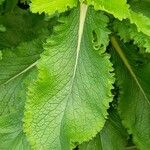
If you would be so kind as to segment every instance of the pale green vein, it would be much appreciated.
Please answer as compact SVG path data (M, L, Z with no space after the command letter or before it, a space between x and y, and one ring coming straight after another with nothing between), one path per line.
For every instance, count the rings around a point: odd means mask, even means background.
M87 9L88 9L87 5L83 3L83 4L80 5L80 18L79 23L78 38L77 48L76 59L74 68L73 79L75 78L76 71L78 63L79 56L81 44L82 37L84 28L85 18L86 20Z
M8 84L10 82L20 76L25 73L29 70L33 68L33 67L37 65L37 61L35 62L26 68L22 71L18 73L6 81L0 85L0 86Z
M131 75L137 84L142 93L148 104L149 106L150 104L150 102L143 89L134 72L133 71L133 70L128 61L126 57L123 52L123 51L119 45L115 37L113 36L111 36L111 42L113 46L121 58L123 62L129 71Z

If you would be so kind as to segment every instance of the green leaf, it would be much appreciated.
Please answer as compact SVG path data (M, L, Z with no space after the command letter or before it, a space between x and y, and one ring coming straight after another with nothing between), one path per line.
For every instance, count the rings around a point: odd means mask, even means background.
M117 41L113 39L112 43L116 49L120 56L120 57L115 53L113 56L114 65L116 70L117 79L121 90L119 106L119 110L120 116L123 121L124 126L127 128L129 133L133 135L133 139L135 143L139 148L141 150L149 150L150 144L150 110L150 82L149 78L150 74L150 60L149 62L150 56L148 54L144 56L143 55L138 53L137 48L133 46L127 45L122 46L122 50L116 42ZM122 59L119 58L121 57Z
M64 0L66 1L62 0L44 0L44 2L41 0L31 0L31 2L32 2L30 6L31 6L31 11L34 13L38 12L40 13L44 12L49 14L50 15L54 14L57 10L60 13L65 11L68 10L68 7L72 8L76 6L77 6L78 2L78 0Z
M136 26L134 25L129 23L129 21L125 20L121 22L119 21L115 21L113 25L114 30L115 30L120 37L125 41L123 42L129 42L130 40L134 40L134 44L136 44L141 48L143 48L147 51L145 52L150 52L150 37L141 32L138 32Z
M27 87L31 81L35 78L36 73L36 69L35 68L36 62L39 58L39 54L43 51L42 47L41 40L37 39L36 41L33 41L20 44L16 49L6 49L2 50L3 58L0 62L0 138L0 149L6 149L2 147L9 147L8 149L14 148L14 150L18 149L23 149L27 150L23 147L28 145L25 145L21 148L22 147L19 148L19 142L21 145L21 140L26 141L25 137L22 133L21 135L22 129L22 122L24 106L25 101L26 97L26 93ZM10 140L10 144L9 146L9 142ZM8 136L8 141L7 139Z
M111 115L109 117L105 124L104 128L102 130L95 138L88 142L86 142L80 145L79 150L124 150L126 149L127 139L127 135L126 131L123 126L122 127L121 121L116 110L111 110L109 114Z
M129 5L128 5L126 0L86 0L88 5L93 5L96 10L102 10L114 15L117 18L121 20L129 17Z
M82 3L80 10L72 10L70 14L62 19L60 26L56 27L54 35L46 41L48 42L44 47L45 51L38 64L39 73L37 81L29 88L28 99L26 105L26 109L24 121L25 122L24 127L30 142L31 142L33 149L56 150L70 150L73 145L88 140L94 136L103 128L107 115L107 110L109 106L109 102L112 101L112 96L111 91L114 80L113 75L110 71L112 71L112 65L109 59L109 55L104 52L104 47L106 47L106 43L104 43L101 49L101 46L95 48L95 44L100 43L96 40L101 40L100 36L108 38L107 39L109 43L108 32L106 27L109 19L101 13L97 12L90 8L88 10L86 5Z

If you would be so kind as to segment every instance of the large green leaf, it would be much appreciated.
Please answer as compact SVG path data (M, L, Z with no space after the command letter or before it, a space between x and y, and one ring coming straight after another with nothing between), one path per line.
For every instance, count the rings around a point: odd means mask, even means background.
M118 83L122 92L121 92L120 96L119 109L120 116L123 121L124 126L127 128L129 133L133 134L133 138L136 145L137 144L140 149L141 150L149 150L150 146L150 92L150 61L150 57L148 54L144 56L138 53L137 49L133 46L126 45L122 46L122 51L116 41L113 38L112 42L122 59L116 54L113 55L114 66L115 66Z
M116 110L111 110L109 114L111 114L106 122L104 127L100 133L94 138L91 141L87 142L84 143L80 145L79 150L125 150L126 148L127 140L127 136L128 138L126 131L123 126L122 127L121 121L118 115Z
M32 4L31 2L31 11L33 12L37 12L41 13L44 12L49 14L50 15L54 14L56 11L60 12L60 13L65 11L68 10L68 7L72 8L73 7L77 6L78 2L78 0L64 0L66 1L62 0L43 0L45 1L41 0L31 0Z
M104 125L107 115L107 110L109 106L109 102L112 101L112 93L111 95L112 84L114 80L113 76L110 72L112 70L112 65L109 60L109 55L104 53L104 51L109 41L108 36L109 32L107 28L108 18L99 12L95 12L91 7L87 11L87 6L83 4L80 9L80 12L78 9L72 10L69 15L61 20L61 25L56 28L53 36L47 40L47 44L45 46L45 51L38 64L39 73L37 81L29 88L28 99L26 104L25 121L24 127L28 137L34 149L53 150L70 150L73 145L87 140L96 135L97 132L101 130ZM101 39L101 37L105 37L106 39ZM101 41L107 41L107 43Z

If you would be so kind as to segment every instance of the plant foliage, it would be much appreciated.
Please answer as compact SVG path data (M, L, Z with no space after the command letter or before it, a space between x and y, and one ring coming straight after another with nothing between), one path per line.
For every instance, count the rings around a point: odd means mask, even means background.
M128 149L135 150L150 150L150 44L150 14L149 12L150 4L149 0L84 0L44 0L0 0L0 149L3 150L99 150L124 150Z

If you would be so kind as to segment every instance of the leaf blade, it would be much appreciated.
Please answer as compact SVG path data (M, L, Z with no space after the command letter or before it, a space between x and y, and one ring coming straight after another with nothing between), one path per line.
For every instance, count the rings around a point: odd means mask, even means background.
M107 54L103 54L104 50L108 43L104 43L104 47L99 50L101 51L95 51L92 43L93 39L92 31L95 30L97 34L97 25L94 20L96 19L103 18L101 22L102 27L105 28L109 19L89 8L81 41L79 57L75 77L74 72L76 62L78 42L79 20L79 10L73 10L61 27L56 28L57 34L48 39L47 43L45 46L46 51L44 52L38 65L39 73L38 80L30 88L28 100L26 105L25 120L24 128L33 146L33 149L39 147L42 149L53 149L51 150L60 149L70 150L75 141L80 143L90 138L96 134L98 130L103 127L107 113L107 108L109 107L109 103L112 99L111 90L114 79L111 74L112 66L109 60L109 56ZM102 34L106 34L105 36L109 42L108 36L109 32L107 30ZM90 120L91 124L87 124L88 120ZM93 92L89 89L93 88ZM40 109L40 116L38 113ZM98 93L102 90L101 94ZM95 100L92 100L93 96ZM99 102L101 106L98 106ZM37 129L40 132L36 132ZM107 67L102 67L106 65ZM99 77L97 78L98 73ZM100 97L101 103L99 100Z

